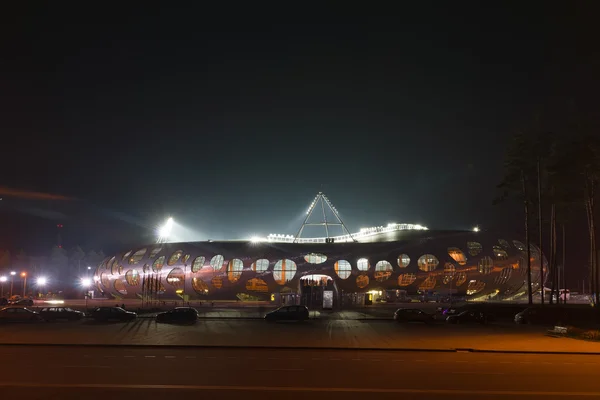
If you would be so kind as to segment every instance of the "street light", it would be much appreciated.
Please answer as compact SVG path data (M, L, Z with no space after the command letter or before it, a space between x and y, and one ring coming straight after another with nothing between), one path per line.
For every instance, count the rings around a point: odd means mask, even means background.
M0 293L0 297L3 297L4 295L4 284L7 280L7 277L5 276L1 276L0 279L0 284L1 282L0 288L1 286Z
M24 280L23 287L23 298L27 297L26 296L26 291L27 277L27 273L22 271L21 276Z
M88 307L89 287L90 287L92 283L91 279L87 278L82 278L80 284L81 282L81 286L86 289L85 296L85 306L86 312Z
M38 287L42 287L46 285L47 281L48 280L44 277L38 277L36 280L36 284ZM39 296L39 291L38 293L38 298Z
M170 235L173 227L173 218L169 217L163 226L159 227L158 232L158 243L162 243L166 242L169 238Z

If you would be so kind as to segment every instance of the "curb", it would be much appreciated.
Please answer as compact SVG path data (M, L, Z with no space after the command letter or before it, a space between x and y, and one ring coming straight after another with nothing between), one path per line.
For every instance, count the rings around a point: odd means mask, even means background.
M296 346L267 346L245 345L177 345L145 344L83 344L79 343L75 344L47 343L0 343L0 347L60 347L101 348L122 348L126 347L130 348L151 349L213 349L234 350L238 349L303 351L308 350L333 351L350 351L401 352L458 353L485 353L508 354L526 354L549 355L575 355L600 356L600 352L549 351L519 350L505 350L462 348L449 348L445 349L441 348L437 349L431 348L384 348L352 347L348 348L338 347Z

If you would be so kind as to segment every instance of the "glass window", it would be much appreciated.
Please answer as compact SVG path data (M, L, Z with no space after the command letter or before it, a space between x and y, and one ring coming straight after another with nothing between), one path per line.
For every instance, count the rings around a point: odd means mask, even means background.
M185 265L188 265L186 264L190 257L190 254L185 254L187 255L184 255L182 259L182 263Z
M192 264L192 268L191 269L192 273L196 273L200 271L203 267L205 262L205 258L204 256L200 256L195 258Z
M374 275L375 280L381 282L386 280L389 279L392 273L393 269L392 265L387 261L383 260L378 262L377 262Z
M177 250L171 255L167 263L167 265L171 266L175 264L181 257L183 253L183 251L181 250Z
M369 277L365 275L358 275L356 279L356 284L358 288L366 288L369 284Z
M460 286L464 284L466 281L467 277L465 272L458 272L456 275L456 286Z
M133 269L126 271L125 278L127 283L131 286L136 286L140 283L139 274L137 270Z
M456 247L449 247L448 249L448 253L452 259L458 263L460 265L466 265L467 261L467 259L465 255L462 250Z
M229 262L227 273L228 271L228 278L230 282L236 282L241 277L243 269L243 262L239 259L234 259Z
M485 256L479 260L478 267L479 272L485 275L490 274L493 270L493 261L490 256Z
M482 245L478 242L474 242L469 241L467 244L468 251L471 256L476 256L480 254L483 250L483 249Z
M102 273L100 277L101 284L107 289L109 289L110 281L109 275L106 273Z
M137 264L144 256L147 250L146 247L135 252L129 259L129 264Z
M264 272L268 269L269 263L270 262L266 259L257 259L252 265L252 270L258 273L260 273Z
M286 259L280 260L275 264L273 271L273 278L278 284L282 285L291 280L295 275L297 268L296 264L291 260Z
M398 258L397 263L398 261L398 266L401 268L407 268L410 263L410 257L406 254L401 254Z
M513 240L513 243L515 247L519 250L524 252L526 251L526 247L525 246L522 242L515 240Z
M351 274L351 266L349 262L345 260L339 260L334 264L334 268L337 275L342 279L347 279Z
M357 269L360 271L368 271L370 267L369 262L367 258L360 258L357 262Z
M433 275L429 275L419 286L419 290L425 290L423 291L435 289L434 288L436 284L436 277Z
M503 239L499 239L498 241L501 246L505 249L507 250L510 249L510 245L507 241Z
M495 278L495 283L499 285L503 285L507 283L510 278L512 274L513 268L511 267L506 267L501 270L501 271L499 275Z
M181 288L184 286L184 281L185 277L184 272L181 268L173 268L168 274L166 279L167 283L168 283L176 288L176 289Z
M151 259L155 258L157 254L161 251L162 248L160 247L155 247L157 248L153 248L151 252L150 251L149 259Z
M403 274L399 275L398 280L398 285L401 286L407 286L412 284L416 281L417 277L416 274L412 273L405 273L407 274Z
M214 276L211 281L211 285L217 289L218 289L222 288L223 282L223 280L221 276Z
M304 258L307 263L315 264L319 264L323 263L327 260L327 256L323 254L317 253L310 253L306 255L305 254Z
M503 249L499 246L493 246L493 251L494 255L497 260L505 260L509 258L508 253Z
M118 279L117 278L114 282L114 289L119 293L123 295L125 295L127 294L127 290L122 280Z
M128 251L128 252L124 254L121 260L122 261L123 261L127 260L130 255L132 252L133 251Z
M423 271L427 272L432 271L437 268L438 264L439 266L439 261L436 256L435 256L431 254L423 254L418 260L418 268Z
M467 289L466 294L469 295L473 295L482 291L485 287L485 282L476 280L470 280Z
M269 291L267 283L263 280L258 278L251 278L253 279L249 279L246 283L246 290L254 292L266 293Z
M154 262L152 266L152 270L155 272L160 272L162 269L164 265L165 259L166 258L163 254L163 256L158 257Z
M199 294L202 295L206 295L209 293L209 289L207 284L201 279L197 277L193 277L195 278L192 278L192 286L195 291Z
M210 264L212 267L214 271L219 271L222 269L224 261L224 257L221 255L216 255L214 256L213 256L210 262Z
M451 283L454 278L456 272L456 268L453 263L447 262L444 267L444 277L443 281L445 285Z
M149 273L150 271L150 266L148 264L144 264L143 269L143 273Z

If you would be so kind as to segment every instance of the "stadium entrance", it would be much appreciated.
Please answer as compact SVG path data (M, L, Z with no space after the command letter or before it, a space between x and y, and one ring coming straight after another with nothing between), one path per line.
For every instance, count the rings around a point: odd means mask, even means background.
M306 306L310 309L318 308L327 309L332 309L334 306L334 299L337 299L337 288L333 279L329 275L315 274L304 276L300 279L301 304Z

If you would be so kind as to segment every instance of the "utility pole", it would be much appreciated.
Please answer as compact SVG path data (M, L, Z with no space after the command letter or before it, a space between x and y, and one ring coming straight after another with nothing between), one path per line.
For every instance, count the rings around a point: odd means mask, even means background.
M541 305L544 306L544 297L545 293L544 288L544 258L542 249L543 247L542 243L543 241L542 205L541 186L540 156L537 160L538 201L539 239L540 276L541 296Z

